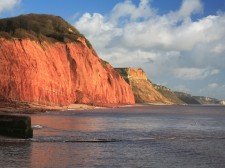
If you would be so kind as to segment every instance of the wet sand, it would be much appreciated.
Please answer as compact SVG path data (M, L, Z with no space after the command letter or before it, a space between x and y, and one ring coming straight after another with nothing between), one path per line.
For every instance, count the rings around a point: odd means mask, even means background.
M98 108L95 106L88 105L82 104L72 104L68 106L52 106L42 105L34 103L18 102L0 102L0 114L3 113L13 113L26 114L41 113L49 111L57 111L74 110L91 109Z

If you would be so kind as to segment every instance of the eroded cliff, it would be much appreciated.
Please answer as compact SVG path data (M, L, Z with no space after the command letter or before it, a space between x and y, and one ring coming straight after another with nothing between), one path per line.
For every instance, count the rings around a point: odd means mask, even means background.
M47 36L44 31L39 34L29 27L27 29L23 27L21 32L19 27L19 34L26 32L27 34L19 38L11 32L9 27L10 19L6 20L8 21L3 20L7 25L5 29L2 28L0 34L1 35L0 42L0 97L12 100L30 102L35 102L40 104L57 105L68 105L72 103L79 103L99 105L118 104L134 104L134 96L131 88L118 73L114 70L112 66L101 60L85 38L81 35L77 34L77 30L73 30L66 24L64 24L65 29L54 29L55 32L47 31L45 32L50 32ZM31 15L36 17L35 23L39 24L40 16L43 20L45 15ZM58 26L54 19L54 16L48 17L48 22L55 23L51 26ZM60 36L64 40L56 40ZM12 29L12 31L16 32L17 28ZM17 21L19 18L12 18ZM59 35L55 38L54 34ZM34 38L30 37L33 34Z
M152 83L148 79L146 74L142 69L128 68L115 68L120 74L132 87L133 93L134 91L135 99L136 103L147 103L172 104L169 100L156 90L155 89Z

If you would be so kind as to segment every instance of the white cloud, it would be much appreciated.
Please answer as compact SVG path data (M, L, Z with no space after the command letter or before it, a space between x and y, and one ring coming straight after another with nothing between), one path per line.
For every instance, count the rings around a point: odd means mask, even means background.
M76 23L76 27L84 33L91 41L98 50L104 49L109 42L113 39L122 34L121 30L118 28L114 27L114 25L108 21L105 21L105 18L101 14L95 13L92 15L88 13L85 13Z
M209 84L201 89L198 94L203 94L204 96L213 97L217 98L223 100L221 99L225 100L224 96L225 90L225 89L224 85L217 83L209 83Z
M101 51L105 46L115 47L122 46L127 49L134 48L145 50L149 50L157 48L165 50L182 51L190 51L200 43L207 44L219 40L225 36L224 22L225 16L223 13L217 16L209 16L194 22L190 19L191 15L202 10L202 3L198 0L187 0L183 1L183 4L179 10L162 16L156 14L149 4L149 1L145 0L140 1L140 5L136 6L129 0L125 1L125 2L117 4L112 11L108 18L100 14L96 13L92 15L86 12L74 25L89 38L97 49L97 51ZM180 23L180 25L176 24Z
M212 69L214 70L210 70L212 71L208 74L211 75L216 75L220 73L221 72L217 69Z
M188 93L190 92L190 89L188 88L184 85L178 85L177 87L177 91Z
M212 83L207 86L212 89L219 87L217 86L220 86L216 83Z
M131 0L124 0L126 1L117 4L113 9L111 13L110 21L113 23L118 23L119 19L123 17L127 17L127 19L132 19L130 20L134 21L141 18L146 19L150 17L154 12L154 10L153 9L148 7L149 5L149 0L140 0L139 6L136 7L132 2Z
M204 13L203 5L201 0L183 0L179 9L167 13L163 15L159 15L156 9L152 8L150 0L140 0L140 4L136 5L130 0L126 0L117 4L109 14L105 15L97 13L92 14L88 13L83 14L74 25L89 39L100 56L111 63L114 67L141 67L145 69L150 77L155 77L161 82L172 83L174 79L189 80L205 79L216 76L225 71L225 50L224 46L225 38L225 13L221 12L216 14L203 17L196 20L192 20L192 15ZM225 80L221 78L220 80Z
M176 70L175 68L174 75L178 78L184 80L196 80L203 79L209 76L218 74L219 72L219 70L217 69L208 69L192 68L177 68Z
M175 14L181 18L191 17L189 16L196 13L199 13L203 11L203 6L200 0L183 0L180 10Z
M0 0L0 13L1 13L12 10L12 9L18 5L19 5L20 1L21 0Z
M224 52L225 50L225 45L221 44L217 44L211 51L216 54L220 54Z

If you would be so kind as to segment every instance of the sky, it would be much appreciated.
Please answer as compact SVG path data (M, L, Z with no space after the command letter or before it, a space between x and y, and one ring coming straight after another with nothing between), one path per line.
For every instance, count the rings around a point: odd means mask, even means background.
M144 69L150 80L154 83L164 85L173 90L186 92L195 95L212 97L220 99L225 99L225 10L225 0L132 0L63 0L0 0L0 18L17 16L21 14L36 13L42 13L51 14L63 17L67 21L74 26L89 39L100 57L108 62L115 67L131 67Z

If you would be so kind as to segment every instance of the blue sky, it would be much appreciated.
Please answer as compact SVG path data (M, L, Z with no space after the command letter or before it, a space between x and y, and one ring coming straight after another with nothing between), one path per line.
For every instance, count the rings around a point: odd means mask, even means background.
M89 39L101 58L107 60L115 67L140 67L144 69L150 79L155 83L164 85L174 90L188 92L194 95L200 95L225 99L225 32L225 0L172 0L168 1L162 0L111 0L109 1L95 0L0 0L0 17L10 17L22 14L33 13L44 13L58 15L62 17L80 30Z
M6 10L2 11L0 17L8 17L15 16L20 14L35 13L45 13L57 15L61 16L68 21L70 21L73 15L78 13L81 15L86 12L93 13L100 13L104 15L108 13L112 10L114 6L120 2L123 2L123 0L110 0L106 1L98 0L63 0L65 1L59 0L5 0L1 1L11 1L10 6L16 4L12 10ZM170 11L177 10L180 6L183 0L174 0L170 1L160 0L151 0L151 6L158 10L159 14L164 14ZM205 16L213 14L220 10L225 11L225 0L215 0L217 1L209 0L202 0L204 7L204 11L199 17ZM138 0L131 1L136 5L138 5L140 1ZM1 2L0 5L3 3L5 2Z

